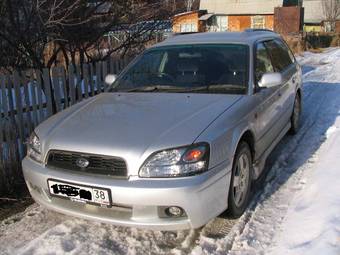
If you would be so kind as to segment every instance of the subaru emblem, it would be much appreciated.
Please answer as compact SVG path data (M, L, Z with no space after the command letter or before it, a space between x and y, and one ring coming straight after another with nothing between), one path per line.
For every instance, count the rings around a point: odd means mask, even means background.
M82 168L86 168L89 164L90 162L85 158L80 158L76 159L76 162L75 162L78 167Z

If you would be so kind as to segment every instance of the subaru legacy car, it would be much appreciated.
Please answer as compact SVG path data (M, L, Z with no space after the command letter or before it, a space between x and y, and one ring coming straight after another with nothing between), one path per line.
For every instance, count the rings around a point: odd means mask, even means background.
M274 32L258 30L248 30L243 32L201 33L174 36L146 50L129 65L118 77L108 76L112 83L106 92L81 102L55 115L39 125L29 139L27 157L22 161L24 175L29 191L36 202L52 210L66 214L118 225L163 230L199 228L226 210L232 218L241 216L247 207L252 183L261 175L266 159L275 146L288 131L293 134L298 131L301 108L301 70L292 53L280 36Z

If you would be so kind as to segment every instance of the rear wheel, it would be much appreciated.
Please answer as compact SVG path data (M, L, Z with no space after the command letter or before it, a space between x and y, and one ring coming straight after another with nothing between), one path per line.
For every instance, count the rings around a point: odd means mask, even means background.
M299 94L297 94L295 98L293 112L291 118L291 123L290 134L294 135L295 134L298 132L299 128L300 121L301 109L301 100Z
M232 173L229 191L228 204L228 211L230 215L235 218L240 217L244 212L248 204L250 192L252 177L251 179L252 158L249 146L246 142L241 142L238 147L234 159Z

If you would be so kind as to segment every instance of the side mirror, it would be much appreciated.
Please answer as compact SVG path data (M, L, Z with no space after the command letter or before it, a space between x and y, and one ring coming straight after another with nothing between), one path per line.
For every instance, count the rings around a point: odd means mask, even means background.
M117 77L116 75L112 74L108 74L105 78L105 83L108 85L112 85L115 81Z
M264 73L262 77L258 84L260 88L269 88L281 85L283 82L283 78L281 74L279 73Z

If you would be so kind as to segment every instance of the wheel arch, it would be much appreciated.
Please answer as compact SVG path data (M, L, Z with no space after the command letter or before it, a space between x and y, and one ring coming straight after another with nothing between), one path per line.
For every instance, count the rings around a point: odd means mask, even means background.
M301 102L302 98L302 91L300 87L299 87L296 92L296 95L298 95Z
M255 155L255 138L253 132L249 129L247 129L242 135L240 138L238 143L237 146L243 141L247 143L250 149L252 158L254 161Z
M251 152L252 160L256 159L255 158L255 136L253 132L249 127L242 132L240 134L234 144L234 148L232 156L234 160L237 148L242 141L247 143L249 147Z

